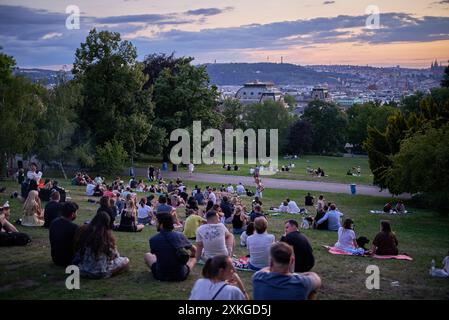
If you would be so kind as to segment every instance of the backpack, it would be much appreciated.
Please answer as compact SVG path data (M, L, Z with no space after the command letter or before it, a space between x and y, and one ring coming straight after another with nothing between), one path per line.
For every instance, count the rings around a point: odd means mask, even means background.
M0 232L0 246L24 246L31 242L31 239L27 234L18 232L6 233L8 232Z

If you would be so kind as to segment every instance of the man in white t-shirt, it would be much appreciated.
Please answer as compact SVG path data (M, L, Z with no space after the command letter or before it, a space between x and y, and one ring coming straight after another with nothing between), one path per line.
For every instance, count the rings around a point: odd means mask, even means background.
M246 191L244 187L241 182L237 185L236 190L237 194L241 195L242 194L246 194Z
M295 214L296 214L300 213L300 209L297 205L296 202L287 198L288 206L288 213Z
M266 233L268 223L265 217L259 217L254 220L255 228L255 233L247 238L247 247L249 251L250 256L249 263L249 268L256 271L268 266L269 266L269 251L271 246L275 241L274 235Z
M219 223L220 219L218 215L215 211L210 211L206 214L207 224L199 226L196 232L196 245L197 249L196 258L205 261L209 258L219 255L228 255L232 257L234 245L234 238L223 223Z
M34 180L38 183L39 181L42 177L42 172L40 171L38 171L36 163L34 163L34 162L30 164L29 172L28 170L27 174L27 178L30 180Z
M191 177L193 174L194 169L194 165L193 163L189 163L188 168L188 170Z
M229 184L226 190L228 193L234 193L234 189L232 185L233 184Z
M213 188L209 188L209 191L208 200L210 200L214 203L212 204L216 204L217 200L216 196L212 189Z

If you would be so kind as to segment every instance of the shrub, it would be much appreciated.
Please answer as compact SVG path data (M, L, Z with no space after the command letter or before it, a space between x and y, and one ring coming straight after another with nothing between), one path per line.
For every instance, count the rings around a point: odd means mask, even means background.
M105 143L103 147L99 146L97 147L96 158L96 171L107 174L117 174L121 173L125 165L128 155L124 148L122 143L115 140L113 140Z

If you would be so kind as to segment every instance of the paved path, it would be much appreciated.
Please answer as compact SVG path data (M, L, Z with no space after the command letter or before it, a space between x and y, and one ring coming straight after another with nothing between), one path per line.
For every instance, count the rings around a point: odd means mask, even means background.
M262 176L262 180L265 188L299 190L304 190L350 194L350 188L349 184L314 181L292 180L268 178ZM165 180L170 179L175 179L179 176L182 180L222 184L229 184L227 183L237 184L241 182L246 186L254 187L254 179L250 176L240 176L216 174L198 173L194 172L192 177L190 177L189 173L184 171L174 172L170 171L162 173ZM357 194L381 197L391 197L391 194L386 190L380 192L378 187L366 185L357 185ZM147 169L141 168L136 168L134 173L138 176L147 176ZM404 194L398 197L404 199L410 198L409 194Z

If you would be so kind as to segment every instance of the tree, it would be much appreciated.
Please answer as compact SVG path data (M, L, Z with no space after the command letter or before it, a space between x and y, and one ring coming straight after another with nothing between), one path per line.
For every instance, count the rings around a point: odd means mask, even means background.
M313 101L305 108L303 118L311 124L313 129L313 144L312 149L314 152L321 153L336 152L340 150L344 147L346 136L346 128L347 122L346 115L334 104L321 101Z
M76 127L76 115L75 108L80 102L80 84L74 81L66 81L61 78L58 85L53 89L49 91L45 103L47 107L45 112L42 117L38 122L39 128L34 152L40 160L47 162L57 161L65 176L65 173L63 165L66 160L71 157L72 137Z
M267 129L267 135L270 129L278 129L279 150L286 150L288 130L291 124L295 120L295 116L292 116L282 103L271 100L266 100L261 103L256 103L247 106L245 112L243 119L245 121L246 127L256 130L261 129ZM270 141L267 138L267 143Z
M449 154L449 124L447 124L438 129L427 126L422 132L419 132L403 140L399 152L393 156L393 165L391 171L391 182L389 186L394 193L406 192L413 193L424 192L432 205L432 206L441 210L449 208L447 201L447 196L449 193L449 159L447 155Z
M103 145L107 142L115 139L122 142L129 155L133 158L137 148L145 142L149 134L153 117L153 106L151 100L151 90L142 88L147 80L142 71L144 66L136 61L137 55L136 49L130 42L121 40L120 34L106 31L98 32L93 28L86 39L76 51L73 72L82 85L81 93L83 100L77 108L79 129L82 133L82 143L91 140L93 145Z
M243 112L243 106L238 99L230 98L225 98L221 106L222 112L224 119L224 124L223 122L225 128L236 129L244 129Z
M178 66L185 64L188 64L194 60L192 57L185 57L175 58L174 53L167 55L164 53L157 54L155 53L146 56L143 62L144 66L143 73L148 76L148 79L144 86L145 90L151 88L155 83L161 72L165 69L169 69L173 73L178 73Z
M443 78L441 82L441 87L448 88L449 88L449 65L445 67L444 74Z
M156 80L153 94L155 106L155 113L157 117L154 124L158 127L164 129L167 135L167 140L172 131L178 128L183 128L187 129L192 128L193 121L202 121L202 129L213 128L220 128L223 121L223 116L218 112L218 99L219 95L216 87L210 84L208 75L206 71L205 67L196 67L184 62L176 65L176 68L172 69L164 68ZM163 148L163 160L168 162L168 156L172 146L177 142L171 142Z
M124 166L128 155L122 143L114 139L114 140L106 142L103 146L97 146L95 163L96 163L98 173L99 172L109 174L119 174Z
M0 170L1 173L5 173L6 166L2 165L9 159L18 154L29 156L36 142L38 129L37 125L38 121L45 111L45 106L43 102L43 98L46 92L45 88L37 84L33 84L27 79L13 75L12 70L16 64L12 57L0 53L0 133L0 159L2 164Z
M304 120L298 120L292 124L289 129L287 138L288 144L287 151L292 154L303 154L311 151L313 143L313 138L312 133L313 129L310 123Z
M296 101L294 97L290 95L286 94L284 96L284 100L287 105L291 108L295 107L296 103Z

